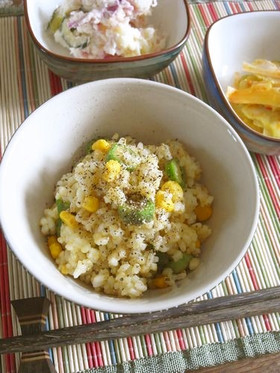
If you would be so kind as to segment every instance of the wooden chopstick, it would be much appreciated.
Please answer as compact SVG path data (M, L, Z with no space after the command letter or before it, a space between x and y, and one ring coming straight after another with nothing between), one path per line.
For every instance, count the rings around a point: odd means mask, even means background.
M9 353L42 350L53 347L113 339L117 339L125 337L190 327L236 319L252 316L276 312L280 311L280 287L274 287L272 288L234 295L184 304L178 307L162 311L142 314L127 315L117 318L92 324L69 327L47 331L41 331L34 334L13 337L0 340L0 354Z

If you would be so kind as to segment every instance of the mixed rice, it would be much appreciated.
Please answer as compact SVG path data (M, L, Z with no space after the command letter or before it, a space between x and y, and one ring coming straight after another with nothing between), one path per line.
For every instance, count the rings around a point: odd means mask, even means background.
M90 143L86 155L66 174L56 183L54 204L45 210L40 222L42 233L46 236L50 253L62 274L72 276L92 286L95 291L119 297L139 297L150 288L170 288L198 267L203 243L211 233L211 229L204 223L211 216L213 198L205 187L200 183L201 169L198 163L176 139L159 145L145 145L129 137L120 137L116 134L110 139L98 139Z

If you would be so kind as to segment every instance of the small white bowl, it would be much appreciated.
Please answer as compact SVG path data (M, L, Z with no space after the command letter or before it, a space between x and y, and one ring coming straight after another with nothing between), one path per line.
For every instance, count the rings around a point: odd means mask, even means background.
M225 17L212 24L207 31L204 43L203 56L203 63L204 79L210 104L228 120L231 125L235 128L247 146L249 150L270 155L280 155L280 139L269 137L256 132L243 122L235 113L226 96L227 87L232 86L235 72L242 72L242 65L243 61L250 62L258 58L272 60L279 60L280 40L279 35L280 15L280 11L257 11L237 14Z
M163 84L144 80L120 78L97 81L72 88L52 98L32 113L17 130L5 151L0 169L0 219L5 236L12 250L25 267L42 283L56 293L76 303L96 309L118 313L139 313L160 310L176 306L194 299L208 291L220 282L236 267L248 248L257 224L259 205L258 183L251 158L241 139L227 122L216 112L200 100L180 90ZM200 162L203 172L203 182L214 197L213 217L208 221L213 233L205 243L205 248L201 258L201 264L191 277L170 291L150 290L140 299L121 299L95 293L93 289L60 273L49 254L44 238L40 231L39 221L46 206L52 204L54 187L59 178L70 169L82 146L97 135L110 136L116 132L122 135L130 135L145 143L156 144L176 137L185 144L189 152Z
M47 25L51 18L53 12L64 0L24 0L24 13L28 31L35 46L41 58L54 73L66 79L76 82L85 82L100 79L116 77L128 77L147 78L151 77L159 72L169 65L177 56L184 46L189 35L190 25L190 17L188 4L186 0L160 0L149 18L149 23L165 35L167 35L167 44L164 50L157 52L134 57L109 57L105 59L86 59L76 58L70 55L69 51L56 43L46 30Z

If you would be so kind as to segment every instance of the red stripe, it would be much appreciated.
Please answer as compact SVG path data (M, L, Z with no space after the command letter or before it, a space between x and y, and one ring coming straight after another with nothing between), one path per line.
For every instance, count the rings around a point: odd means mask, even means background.
M255 271L252 265L251 261L249 257L249 256L248 252L245 256L245 259L247 267L249 271L250 276L255 290L259 290L260 287L259 286L255 273Z
M273 174L275 178L275 180L278 186L280 187L280 169L276 161L276 157L272 156L267 156L267 159L273 172Z
M49 76L51 92L52 96L54 96L59 93L62 92L63 89L62 88L61 79L56 75L50 71L49 72Z
M0 231L0 305L2 320L2 332L3 338L10 337L14 336L13 335L12 321L11 314L11 308L9 286L8 266L7 253L7 248L5 240L1 229ZM6 373L15 373L15 354L7 354L4 356L4 360L6 367Z
M152 347L150 335L145 335L146 346L148 353L149 356L152 356L153 354L153 349Z
M86 347L87 353L88 363L90 368L103 367L104 363L102 355L102 350L100 344L100 342L94 342L90 343L86 343ZM87 308L83 307L81 307L81 316L83 324L88 324L97 322L96 321L95 312Z
M208 27L211 25L211 21L209 21L209 19L206 13L206 9L208 9L202 4L198 4L198 8L200 12L204 22L205 26Z
M234 14L238 13L236 9L236 4L231 2L230 4L229 2L229 6L231 9L233 14Z
M219 19L220 17L217 13L216 9L212 3L209 3L208 6L208 8L212 18L212 22L213 22Z
M266 329L268 330L266 331L271 331L272 329L272 327L269 319L267 315L265 315L267 314L263 315L263 317Z
M185 57L182 52L180 55L180 56L185 73L186 77L189 87L189 92L193 95L195 95L195 91L190 74Z
M278 216L279 219L280 217L280 206L278 197L276 196L272 185L270 181L270 178L268 174L265 166L263 160L262 156L260 154L256 154L256 158L257 160L263 176L263 179L266 185L274 207L276 212ZM278 177L279 179L279 171L278 169L276 174Z
M177 336L177 339L179 343L179 345L181 349L181 350L185 350L186 348L186 347L183 337L182 330L180 329L175 331Z
M171 346L168 332L163 332L164 337L167 350L170 351L171 351Z
M242 13L243 11L243 10L240 5L241 4L237 3L235 4L236 8L236 9L238 13Z
M129 337L128 336L127 341L129 349L130 357L131 360L135 360L136 357L135 356L134 348L132 339L133 338Z
M250 10L250 11L254 11L252 4L250 2L246 3L246 4Z

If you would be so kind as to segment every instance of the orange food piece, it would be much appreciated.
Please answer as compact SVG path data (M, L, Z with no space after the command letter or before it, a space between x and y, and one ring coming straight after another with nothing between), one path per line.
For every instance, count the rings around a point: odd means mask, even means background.
M159 276L152 279L151 282L152 287L159 288L165 288L169 287L169 285L166 280L167 279L166 276L162 276L164 275L160 276Z
M198 221L200 221L200 222L208 220L211 216L212 214L212 207L209 205L207 205L203 206L199 205L195 208L195 213Z

